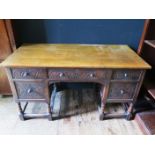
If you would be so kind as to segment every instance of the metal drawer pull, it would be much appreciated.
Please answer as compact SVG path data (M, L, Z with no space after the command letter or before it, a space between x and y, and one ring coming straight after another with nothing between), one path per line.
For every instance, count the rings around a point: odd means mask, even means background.
M95 74L91 73L90 76L90 77L94 78L92 77L95 77Z
M36 72L35 76L37 77L39 74L39 72Z
M124 77L127 77L129 75L126 73L125 72Z
M32 88L29 88L27 91L28 95L29 94L33 91Z
M124 90L120 90L121 95L123 95L125 93Z
M64 73L60 73L59 75L60 77L64 77Z
M24 77L28 76L29 73L27 72L22 72L21 76L22 75Z

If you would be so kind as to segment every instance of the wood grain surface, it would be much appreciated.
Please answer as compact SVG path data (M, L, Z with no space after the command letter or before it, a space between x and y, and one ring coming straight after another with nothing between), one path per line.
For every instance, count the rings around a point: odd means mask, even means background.
M130 48L126 45L100 45L78 44L28 44L22 46L14 53L5 60L1 65L7 67L49 67L78 68L76 67L83 68L124 68L137 69L139 68L148 69L152 67L149 65L141 58Z
M53 113L54 117L60 117L64 119L57 119L53 121L49 121L46 119L31 119L27 121L23 121L19 120L17 113L18 111L17 107L16 107L12 97L6 97L0 98L0 134L5 134L38 135L138 135L142 133L137 124L134 120L130 121L126 121L125 119L112 119L103 121L99 121L98 116L98 112L96 102L94 102L93 91L89 89L82 89L82 94L83 102L80 107L77 96L77 91L68 90L58 92L55 99L55 104ZM47 112L47 105L42 103L32 103L28 105L26 113L27 112L40 113ZM107 111L112 112L122 112L123 110L121 104L108 104ZM68 98L64 97L68 95Z

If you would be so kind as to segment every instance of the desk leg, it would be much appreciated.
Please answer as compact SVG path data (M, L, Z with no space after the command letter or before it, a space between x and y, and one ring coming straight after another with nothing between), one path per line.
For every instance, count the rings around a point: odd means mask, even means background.
M25 120L23 111L21 105L22 104L18 101L17 103L20 114L19 115L20 120L24 121Z
M100 93L101 101L100 114L100 120L103 120L105 115L105 109L106 101L108 93L109 86L108 83L104 85L102 85Z
M48 120L51 121L52 121L52 113L53 105L51 108L50 103L51 102L46 103L48 104L48 114L49 112Z
M129 103L129 105L126 115L126 119L129 120L133 119L133 107L135 103L137 98L142 84L145 74L145 70L144 69L141 75L140 80L140 81L137 85L137 87L135 91L136 92L134 96L133 102Z
M129 102L129 106L128 109L126 113L126 120L131 120L133 117L133 107L134 103L132 101L130 104Z
M47 102L48 106L48 114L49 112L48 120L51 121L52 120L52 116L54 104L54 102L57 90L57 85L55 83L53 84L52 93L50 99L48 99L48 104Z

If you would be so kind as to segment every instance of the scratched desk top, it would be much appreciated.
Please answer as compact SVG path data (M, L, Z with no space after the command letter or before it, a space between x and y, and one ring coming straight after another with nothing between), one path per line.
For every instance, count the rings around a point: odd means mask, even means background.
M103 45L97 44L99 45L85 44L27 44L23 45L19 48L4 61L1 64L1 66L8 67L43 67L66 68L116 68L141 69L150 69L151 67L150 65L145 62L142 58L137 55L135 51L134 51L126 45Z

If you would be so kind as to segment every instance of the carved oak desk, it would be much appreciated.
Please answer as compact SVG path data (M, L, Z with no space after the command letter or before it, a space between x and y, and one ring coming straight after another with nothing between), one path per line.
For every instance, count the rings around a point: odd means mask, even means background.
M113 115L105 113L105 107L107 102L112 102L129 103L127 109L123 116L130 120L132 116L133 105L134 105L142 83L146 69L152 68L143 60L132 50L128 46L124 45L96 45L74 44L33 44L29 45L24 45L17 49L15 53L8 57L1 65L5 67L8 75L11 87L15 101L18 105L20 113L20 118L23 120L33 117L46 116L52 121L52 105L50 105L50 92L49 87L51 83L66 82L92 82L97 83L101 85L100 93L101 99L100 110L100 117L101 121L104 117L112 117ZM43 102L47 103L48 107L48 114L44 114L40 115L36 114L28 114L24 112L29 101ZM21 104L22 102L26 103L23 109ZM114 115L116 116L121 116L120 115Z

